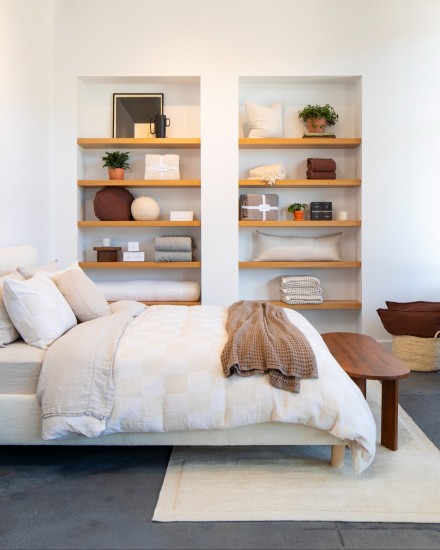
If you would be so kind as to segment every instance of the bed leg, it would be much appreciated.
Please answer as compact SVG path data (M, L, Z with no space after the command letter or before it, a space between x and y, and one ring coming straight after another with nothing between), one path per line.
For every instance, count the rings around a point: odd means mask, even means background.
M335 468L340 468L344 465L345 445L332 445L331 448L331 466Z

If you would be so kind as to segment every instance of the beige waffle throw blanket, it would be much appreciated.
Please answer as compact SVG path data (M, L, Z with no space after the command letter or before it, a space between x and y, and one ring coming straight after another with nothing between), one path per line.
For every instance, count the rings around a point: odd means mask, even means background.
M262 303L251 301L239 301L229 306L226 327L228 339L223 349L221 357L224 373L227 378L235 373L241 376L246 376L268 373L271 385L281 389L293 392L300 392L300 378L318 378L318 373L315 355L309 342L303 333L294 325L290 322L282 308L269 303Z

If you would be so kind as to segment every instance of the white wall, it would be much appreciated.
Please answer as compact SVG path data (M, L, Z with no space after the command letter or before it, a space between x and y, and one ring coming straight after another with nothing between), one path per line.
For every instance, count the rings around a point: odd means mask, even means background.
M53 192L54 254L68 262L76 256L76 199L77 77L85 76L200 75L201 87L202 187L204 266L202 285L211 298L216 289L219 303L237 298L237 256L238 242L236 216L238 157L237 147L238 81L240 76L361 75L362 83L363 268L361 330L380 339L389 339L375 311L386 299L400 301L416 299L440 300L440 256L437 252L439 186L436 168L440 142L438 100L440 85L440 73L437 60L440 49L440 3L435 0L387 0L264 0L160 0L55 0L53 55L54 59ZM23 168L20 182L31 195L36 183L28 178L29 165ZM8 197L7 220L20 231L21 224L10 213L16 195ZM24 148L14 144L14 163L30 154L30 146ZM39 14L36 22L47 31L49 13ZM13 88L19 93L24 78L22 66ZM38 121L31 104L26 120ZM22 14L14 10L11 14L16 25ZM32 35L26 47L33 52ZM47 223L44 216L37 217L42 224Z
M0 0L0 72L1 76L0 97L0 154L2 158L0 208L0 245L32 244L38 248L42 260L48 259L51 252L50 234L51 208L50 181L50 167L51 145L50 141L51 113L52 0L42 0L35 2L28 0Z

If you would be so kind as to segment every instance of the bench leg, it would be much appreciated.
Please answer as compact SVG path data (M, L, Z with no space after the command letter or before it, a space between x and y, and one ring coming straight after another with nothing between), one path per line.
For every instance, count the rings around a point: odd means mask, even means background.
M351 377L352 379L355 383L360 389L361 390L364 397L366 400L366 384L367 380L362 378Z
M382 394L381 417L381 444L386 447L392 450L397 450L398 442L398 380L382 380Z
M331 448L331 466L335 468L339 468L343 466L344 464L345 449L345 445L332 445Z

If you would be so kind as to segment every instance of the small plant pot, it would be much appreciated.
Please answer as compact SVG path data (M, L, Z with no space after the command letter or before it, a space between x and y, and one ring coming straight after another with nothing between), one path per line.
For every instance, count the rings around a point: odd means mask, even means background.
M294 215L293 220L298 221L303 221L304 219L304 210L297 210L293 213Z
M122 168L110 168L108 169L109 179L112 180L124 180L125 170Z
M307 132L310 133L324 133L326 128L327 122L325 118L309 118L306 120L306 124Z

